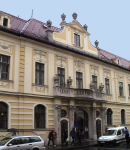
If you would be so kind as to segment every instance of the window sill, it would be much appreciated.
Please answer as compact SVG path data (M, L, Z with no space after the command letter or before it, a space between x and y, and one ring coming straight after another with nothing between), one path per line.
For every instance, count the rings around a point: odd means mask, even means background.
M8 80L0 79L0 82L4 82L13 83L13 80Z
M43 85L32 83L32 86L41 87L49 88L48 87L48 85Z
M107 96L112 96L112 94L104 94Z
M120 98L127 98L124 96L117 96Z
M75 44L72 45L75 47L81 49L83 49L83 47L75 45Z

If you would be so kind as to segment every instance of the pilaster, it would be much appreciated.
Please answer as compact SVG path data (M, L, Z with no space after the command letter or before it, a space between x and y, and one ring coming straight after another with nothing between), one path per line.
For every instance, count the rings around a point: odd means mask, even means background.
M104 134L105 130L105 119L106 107L101 107L101 112L102 124L102 134Z
M61 115L61 111L62 105L60 104L54 104L54 122L55 130L57 134L57 136L56 143L59 144L61 143L61 127L60 123Z
M96 126L96 113L97 107L92 107L92 114L93 120L92 118L93 128L93 140L97 140Z

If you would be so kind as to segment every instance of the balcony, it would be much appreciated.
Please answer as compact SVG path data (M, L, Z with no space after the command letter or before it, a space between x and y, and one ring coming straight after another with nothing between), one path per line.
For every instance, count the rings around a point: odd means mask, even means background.
M70 99L83 100L89 100L93 101L91 100L95 101L96 100L101 101L105 101L105 95L103 91L104 85L101 84L99 87L99 89L95 90L94 88L94 84L95 83L91 82L90 87L90 89L81 89L73 88L72 85L73 80L72 80L70 76L69 79L67 81L67 87L63 87L59 86L59 77L56 75L54 78L54 82L53 93L54 97L59 98L67 99L68 97L68 99L72 98Z
M65 98L77 99L92 100L105 100L105 94L100 92L94 91L90 89L78 89L65 87L55 86L54 85L53 90L54 94L53 92L54 97Z

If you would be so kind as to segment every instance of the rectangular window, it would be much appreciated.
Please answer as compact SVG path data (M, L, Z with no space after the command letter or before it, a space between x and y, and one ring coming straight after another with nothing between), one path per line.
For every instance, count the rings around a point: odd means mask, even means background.
M65 87L65 69L63 68L59 68L58 66L58 75L60 79L59 83L60 81L60 86L63 87Z
M128 84L129 96L130 98L130 84Z
M8 23L8 19L7 18L3 18L3 26L6 26L7 28Z
M109 83L109 79L105 78L105 82L106 90L106 94L110 94L110 88Z
M78 46L80 46L80 35L74 33L74 44Z
M9 80L9 69L10 61L10 57L9 56L1 55L0 56L0 79L7 80Z
M92 80L95 86L95 89L97 89L97 76L92 75Z
M36 61L35 66L35 84L44 85L44 64L40 63L37 63Z
M123 82L119 82L119 92L120 96L124 96L123 91Z
M76 72L76 88L82 89L83 88L83 84L82 73L78 72Z

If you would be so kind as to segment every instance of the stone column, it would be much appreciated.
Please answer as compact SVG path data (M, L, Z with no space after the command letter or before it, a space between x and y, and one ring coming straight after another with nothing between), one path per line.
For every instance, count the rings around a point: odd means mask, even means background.
M54 104L54 122L55 130L57 134L56 142L57 144L61 144L61 127L60 123L61 115L61 111L62 105L58 104Z
M106 133L105 132L105 121L106 117L105 119L106 115L105 117L106 109L106 107L101 107L101 112L102 124L102 134Z
M70 132L74 126L74 113L76 108L77 107L73 105L69 105L69 134ZM69 141L71 141L71 138L69 138Z
M97 107L92 107L92 119L93 133L93 140L97 140L96 126L96 113Z

